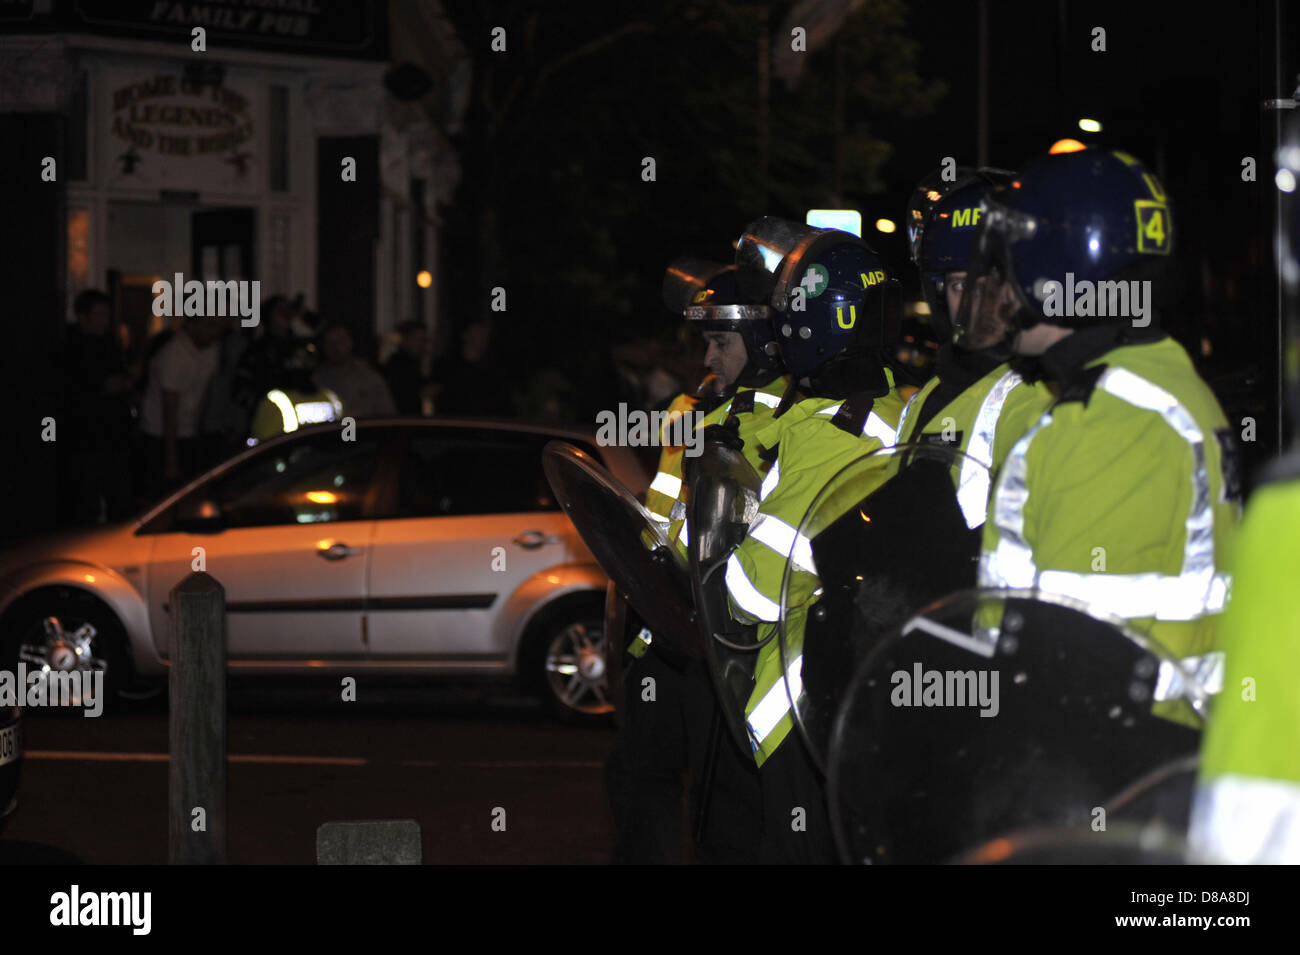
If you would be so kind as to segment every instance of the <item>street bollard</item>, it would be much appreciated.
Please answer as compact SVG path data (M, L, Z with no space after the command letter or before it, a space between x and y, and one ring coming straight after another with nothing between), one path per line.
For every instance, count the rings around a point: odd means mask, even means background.
M169 724L169 863L174 864L224 864L226 860L227 745L225 589L208 573L192 573L171 590L172 641L169 680L170 713Z

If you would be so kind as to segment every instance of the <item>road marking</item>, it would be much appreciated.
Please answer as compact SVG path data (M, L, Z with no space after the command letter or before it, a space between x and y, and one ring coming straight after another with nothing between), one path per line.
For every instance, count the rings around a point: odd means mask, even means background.
M561 768L604 769L605 763L600 761L538 761L534 760L504 761L408 760L398 760L397 765L420 768L450 767L472 769L528 769ZM168 762L170 758L167 753L39 750L28 750L23 755L27 759L96 761L105 762ZM367 758L257 754L228 754L227 761L233 763L256 764L364 766L372 763Z
M277 755L264 755L249 754L245 755L228 755L228 761L240 763L261 764L339 765L356 766L368 765L370 761L364 758Z
M24 757L30 759L99 761L106 762L168 762L170 758L167 753L71 751L54 751L33 750L24 752ZM365 758L242 754L228 754L227 761L232 763L261 764L333 765L359 766L366 765L370 762Z
M429 767L452 766L462 768L604 768L604 762L579 761L448 761L426 760L400 760L399 765L415 767Z
M80 760L124 762L166 762L170 760L167 753L128 753L79 751L54 751L28 750L23 754L25 759Z

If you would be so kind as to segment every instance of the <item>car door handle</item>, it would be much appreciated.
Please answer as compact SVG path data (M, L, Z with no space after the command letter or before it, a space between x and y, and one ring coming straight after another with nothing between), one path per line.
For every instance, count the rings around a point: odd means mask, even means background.
M549 536L538 530L528 530L513 538L514 543L527 549L534 549L552 543L557 543L562 539L556 536Z
M347 557L357 555L360 551L340 542L336 542L326 547L321 547L316 550L317 555L327 560L334 561L342 560Z

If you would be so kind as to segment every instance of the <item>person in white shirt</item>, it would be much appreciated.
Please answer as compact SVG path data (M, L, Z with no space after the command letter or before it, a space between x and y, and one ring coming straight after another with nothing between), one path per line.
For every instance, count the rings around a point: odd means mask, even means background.
M360 418L393 415L396 411L390 390L382 376L365 362L354 357L352 335L344 325L330 324L322 332L320 338L325 361L314 371L313 380L317 386L334 392L339 397L345 415Z
M140 425L145 438L151 490L160 493L194 475L202 465L199 428L203 400L218 365L220 352L215 343L227 329L222 319L215 317L199 317L188 319L151 361L148 386L141 406Z

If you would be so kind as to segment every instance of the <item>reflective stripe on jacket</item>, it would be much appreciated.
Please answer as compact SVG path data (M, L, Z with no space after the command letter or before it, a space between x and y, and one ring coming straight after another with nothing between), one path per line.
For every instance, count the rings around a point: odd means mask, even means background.
M1212 648L1213 620L1225 603L1228 578L1218 570L1237 520L1238 504L1227 493L1234 483L1232 454L1223 456L1228 424L1213 394L1195 372L1185 352L1171 338L1152 343L1117 347L1089 364L1104 365L1089 395L1058 403L1014 445L1001 469L985 527L979 578L980 586L1034 588L1079 599L1133 623L1180 658L1204 654Z
M832 421L842 402L818 397L801 401L757 435L764 446L779 446L778 456L761 491L760 513L746 538L728 560L726 582L736 619L759 623L759 638L769 635L780 615L780 595L787 557L793 553L796 572L791 583L790 601L795 607L806 602L818 585L810 546L797 530L814 499L831 478L847 464L892 442L904 401L896 389L875 400L859 434L850 434ZM785 738L791 728L790 703L782 678L781 651L775 637L758 654L754 687L745 710L756 761L761 766ZM863 477L862 495L869 493L886 475L886 459L881 457L879 466ZM802 645L802 620L790 620L791 647ZM799 658L790 662L797 680Z
M898 429L898 444L917 442L923 435L952 436L952 445L969 456L954 466L953 478L959 505L969 527L973 529L983 525L987 512L990 476L996 473L1016 440L1027 432L1050 406L1054 397L1046 385L1026 382L1006 364L1002 364L979 379L932 416L917 433L915 426L923 403L940 383L937 377L930 380L905 408Z
M1300 480L1264 485L1253 494L1233 553L1233 594L1216 633L1216 645L1225 657L1224 689L1215 700L1202 744L1199 786L1193 809L1188 844L1199 859L1213 862L1300 864L1300 604L1296 594L1295 571L1300 565Z

